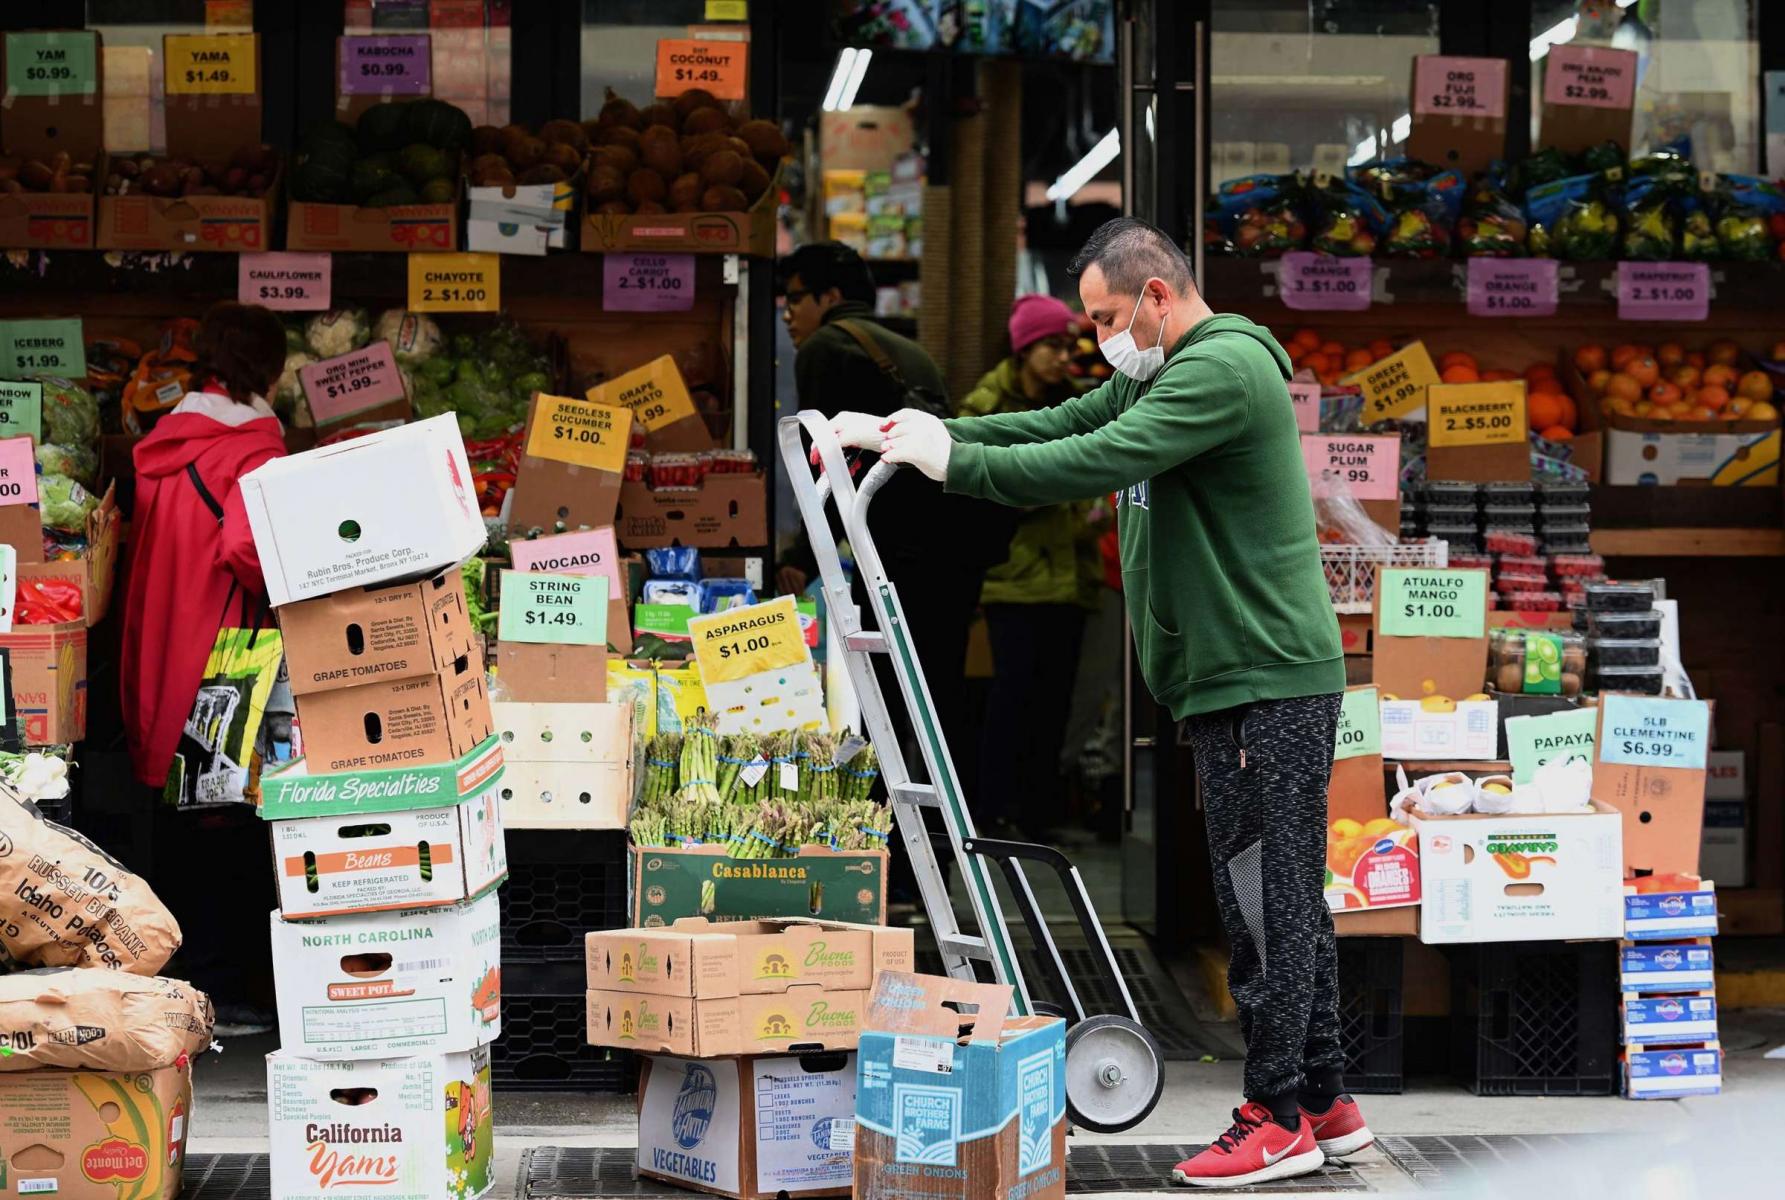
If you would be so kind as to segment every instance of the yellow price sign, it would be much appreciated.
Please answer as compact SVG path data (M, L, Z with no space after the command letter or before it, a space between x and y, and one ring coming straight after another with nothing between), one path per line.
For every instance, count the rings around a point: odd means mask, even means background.
M1340 379L1343 384L1361 386L1364 396L1363 424L1368 424L1403 415L1426 405L1426 388L1440 382L1440 377L1423 342L1415 341L1387 358Z
M748 20L748 0L705 0L705 20L710 21L742 22Z
M254 34L168 34L164 40L164 90L166 95L250 95L258 90L257 42Z
M732 682L760 673L794 667L809 660L810 652L805 642L793 596L781 596L772 601L692 619L689 624L695 658L705 685Z
M1526 439L1526 387L1523 381L1432 385L1428 391L1428 441L1432 447L1513 444L1523 444Z
M412 311L450 312L495 312L501 308L500 255L488 253L413 253L408 256L408 308Z
M698 416L690 395L672 356L664 355L647 364L588 390L586 397L590 402L628 408L645 432L652 432L685 419Z
M576 398L539 394L536 399L526 450L527 455L577 466L618 473L623 470L630 441L632 414L625 408L594 404Z

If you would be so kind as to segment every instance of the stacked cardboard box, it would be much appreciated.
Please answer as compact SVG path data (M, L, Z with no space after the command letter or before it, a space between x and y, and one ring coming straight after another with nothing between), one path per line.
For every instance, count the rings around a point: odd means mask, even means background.
M585 939L589 1041L641 1051L638 1153L639 1174L745 1200L761 1197L845 1195L851 1191L857 1080L855 1052L876 978L910 970L915 950L911 930L804 920L711 923L690 917L667 927L588 933Z
M271 463L243 479L242 493L283 636L302 758L262 779L261 815L270 822L281 906L271 920L281 1048L267 1057L273 1191L284 1197L478 1197L490 1190L493 1158L489 1044L501 1033L500 916L495 890L508 873L500 804L502 751L493 731L484 665L468 613L459 565L482 547L484 534L456 424L431 420Z
M1632 1099L1672 1098L1720 1093L1722 1056L1718 1034L1712 939L1718 928L1714 885L1708 881L1682 878L1668 881L1666 891L1635 882L1625 887L1625 941L1621 950L1620 975L1624 1051L1621 1059L1625 1096Z

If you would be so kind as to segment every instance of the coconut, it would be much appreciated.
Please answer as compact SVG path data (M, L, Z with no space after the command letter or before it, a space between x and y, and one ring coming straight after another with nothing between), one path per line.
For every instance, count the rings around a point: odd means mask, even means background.
M718 133L708 133L682 139L683 164L686 169L698 170L707 156L718 150L729 148L727 137Z
M637 155L640 143L640 136L637 131L625 126L610 126L601 128L595 140L598 145L620 146L630 150Z
M659 215L668 211L663 204L655 201L646 201L638 205L635 211L637 215Z
M766 191L770 183L770 176L764 167L754 159L742 161L740 175L736 186L753 202Z
M668 193L668 204L678 211L697 211L705 185L697 172L688 172L676 178L670 186Z
M631 127L635 129L639 127L639 111L632 102L621 97L610 87L606 89L606 100L599 112L597 120L602 125Z
M575 146L564 142L547 142L543 165L549 165L561 171L567 176L574 173L581 164L582 154Z
M567 177L564 171L558 167L549 163L539 163L520 173L517 178L518 183L526 185L547 184L557 184L565 181Z
M749 146L752 156L761 161L770 162L778 160L788 154L790 148L787 140L775 123L760 118L743 123L736 131L736 136Z
M702 194L702 210L714 212L730 212L743 211L748 208L748 203L744 195L738 188L731 186L708 186Z
M597 215L629 215L632 211L631 207L625 202L621 200L612 200L601 203L596 210Z
M589 197L598 204L621 200L626 193L628 176L607 165L599 165L590 173L587 190Z
M682 153L677 136L673 130L665 126L654 126L640 134L639 147L639 157L644 166L651 168L667 179L673 178L682 171Z
M629 147L618 145L598 146L594 152L593 161L597 167L608 167L617 173L622 179L640 165L635 151Z
M695 135L711 132L729 132L731 125L730 117L722 110L715 107L701 107L690 112L681 123L682 132L686 135Z
M547 121L541 126L538 136L549 144L560 144L570 146L580 153L587 148L589 139L581 126L575 121L560 118Z
M471 137L470 150L474 158L493 154L500 154L504 144L504 131L499 127L488 125L475 127Z
M651 201L662 201L666 194L667 188L662 175L646 166L635 170L628 176L626 190L628 198L635 204Z
M699 169L700 176L706 184L728 186L737 184L741 178L744 159L734 151L728 148L713 152L705 157Z
M546 142L536 137L528 136L508 144L506 157L513 168L518 171L523 171L544 161L547 149Z
M679 118L684 120L695 110L704 107L717 107L719 102L710 92L699 88L690 88L673 99L672 104Z
M640 128L648 128L653 125L679 126L680 118L671 104L659 101L644 108L640 114Z

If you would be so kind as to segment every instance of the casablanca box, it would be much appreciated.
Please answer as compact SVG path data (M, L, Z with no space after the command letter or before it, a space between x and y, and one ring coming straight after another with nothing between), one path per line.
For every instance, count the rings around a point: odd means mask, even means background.
M585 941L588 989L706 998L785 992L791 986L816 983L837 990L867 991L879 970L911 971L915 959L912 930L795 919L714 923L697 917L680 919L670 927L586 933Z
M695 1057L811 1050L854 1049L868 1004L868 990L833 990L814 984L790 987L784 992L701 999L620 991L592 990L587 992L588 1039L591 1044L648 1052L658 1051Z
M461 1052L369 1060L308 1059L283 1049L267 1056L271 1195L290 1200L477 1200L493 1188L493 1135L489 1048Z
M281 1047L308 1057L365 1059L466 1050L494 1041L500 1035L500 911L494 891L470 903L443 908L361 914L306 921L285 921L276 910L270 917Z

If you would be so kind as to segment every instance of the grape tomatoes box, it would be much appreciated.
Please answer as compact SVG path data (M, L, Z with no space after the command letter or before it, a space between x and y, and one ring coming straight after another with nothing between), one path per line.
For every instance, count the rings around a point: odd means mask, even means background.
M282 607L278 615L291 689L298 696L370 682L426 676L450 668L458 659L469 654L477 642L466 603L462 573L450 569L421 581L353 588Z

